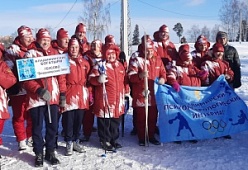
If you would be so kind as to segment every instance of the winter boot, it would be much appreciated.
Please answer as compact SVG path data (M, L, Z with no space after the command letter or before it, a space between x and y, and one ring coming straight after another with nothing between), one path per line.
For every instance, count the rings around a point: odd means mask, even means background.
M27 149L26 140L25 138L24 140L20 141L18 145L19 147L19 151L24 150L26 150Z
M115 151L115 148L109 143L111 142L101 142L101 146L104 150L111 151Z
M60 162L56 157L54 152L46 152L45 156L45 160L46 160L52 164L52 165L56 165L60 163Z
M29 137L27 141L27 145L30 147L33 147L33 142L32 137Z
M38 153L37 155L36 153L35 163L35 167L42 167L43 165L43 154L42 153Z
M80 141L78 140L76 141L74 141L73 144L73 150L78 152L81 153L85 153L86 152L84 148L84 147L79 144Z
M67 143L66 141L66 145L65 156L71 156L73 153L73 145L72 141L68 141Z

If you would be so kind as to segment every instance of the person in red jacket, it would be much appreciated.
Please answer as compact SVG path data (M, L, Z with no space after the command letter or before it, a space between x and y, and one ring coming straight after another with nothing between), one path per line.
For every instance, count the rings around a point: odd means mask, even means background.
M192 60L192 56L190 52L190 47L188 44L184 44L179 47L179 57L176 61L176 64L171 67L169 71L168 69L167 76L167 84L171 85L178 93L180 90L180 85L189 86L196 86L200 87L201 85L201 81L206 79L208 74L208 72L207 71L198 69L193 63Z
M234 77L234 73L231 69L228 62L224 60L223 59L224 52L224 48L222 44L218 43L215 43L212 48L212 52L213 52L212 56L208 58L209 59L204 62L203 62L201 67L209 72L209 74L206 82L204 83L207 85L211 85L219 76L223 74L228 83L232 83Z
M66 143L66 147L65 156L69 156L73 154L73 150L80 153L85 152L84 148L79 144L79 139L81 126L84 115L86 109L89 109L89 97L88 90L86 86L87 77L90 70L90 66L87 60L85 60L80 52L80 44L77 38L71 38L69 42L68 49L69 58L70 66L70 74L66 74L66 83L67 87L66 96L66 103L62 113L63 118L64 122L64 129L65 135L64 139Z
M178 54L174 44L170 41L169 34L169 30L168 26L164 25L162 25L159 29L158 31L154 32L154 41L155 41L154 45L156 49L158 56L160 56L163 62L166 69L169 69L172 63L172 60L176 60L178 58Z
M93 86L89 83L87 83L88 90L90 95L90 105L89 110L86 110L83 120L83 133L84 137L81 140L81 142L89 141L92 131L96 131L96 128L93 127L94 121L94 116L95 116L93 112L94 104L94 86ZM98 64L98 62L102 60L102 42L99 40L95 40L91 42L91 49L86 52L85 52L83 57L89 62L91 69L96 65Z
M78 38L80 42L80 46L82 54L89 50L90 48L90 44L87 39L86 34L86 25L82 24L84 23L80 23L76 26L75 33L72 37L73 38Z
M145 126L146 122L145 103L144 93L146 89L145 90L144 79L147 78L148 80L148 87L149 93L148 100L149 104L148 111L148 132L149 142L158 146L160 143L155 137L155 132L157 120L158 113L156 105L154 90L154 80L159 77L159 84L163 84L167 81L166 75L166 71L162 61L160 57L156 55L155 50L154 44L149 35L147 35L142 37L142 43L139 50L143 52L132 56L129 62L128 74L130 83L132 88L132 98L133 96L132 106L136 111L136 124L138 137L140 146L145 146ZM145 63L147 66L147 70L145 70ZM145 61L145 54L148 57Z
M56 40L52 40L51 44L53 48L57 50L59 54L62 54L68 52L68 50L69 36L68 31L63 28L61 28L57 31ZM57 132L55 146L57 149L58 147L58 130ZM61 112L58 112L58 123L59 125L59 121L61 116ZM63 129L61 133L62 135L63 136L64 136L64 132ZM63 124L63 118L62 121L62 127L64 127Z
M125 105L125 94L129 92L126 88L127 82L125 69L122 63L118 59L118 50L114 44L103 51L103 60L93 67L89 76L89 82L93 85L95 89L94 98L94 108L93 112L97 117L98 135L100 139L100 143L103 149L110 151L123 147L117 141L119 137L119 128L121 117L124 113Z
M192 61L195 66L200 69L201 67L201 63L207 58L209 51L210 44L206 37L203 35L199 35L197 39L194 46L195 48L196 49L192 51L191 54L193 58Z
M6 91L6 89L10 88L13 85L17 82L17 80L15 76L11 70L8 66L3 60L4 46L3 46L0 41L0 145L4 144L3 143L2 138L1 136L3 131L5 120L9 119L10 117L10 115L8 109L8 99Z
M10 99L10 104L12 107L13 114L12 123L17 142L18 142L19 150L25 150L27 147L26 143L27 144L32 147L32 123L30 115L26 108L27 103L26 102L26 91L22 88L22 84L21 82L17 82L16 84L7 90L8 95ZM30 28L26 26L20 26L17 30L18 35L15 39L13 43L6 51L5 56L5 60L8 65L12 70L16 77L18 77L17 73L16 60L18 59L22 59L27 51L34 48L35 47L34 42L34 40L32 32Z
M59 105L64 108L65 101L66 83L65 76L52 76L50 77L24 81L23 86L27 92L27 110L29 110L32 120L32 130L33 146L33 150L36 156L35 159L35 166L38 167L43 166L43 151L44 145L46 149L45 156L45 160L46 160L53 165L60 164L59 160L56 158L54 150L55 148L55 143L58 124L58 114ZM59 54L55 49L51 47L51 37L49 31L44 28L40 28L36 34L36 49L30 50L25 54L25 58L33 58ZM45 121L45 145L42 133L43 125L43 121ZM51 123L49 122L49 118L51 118Z

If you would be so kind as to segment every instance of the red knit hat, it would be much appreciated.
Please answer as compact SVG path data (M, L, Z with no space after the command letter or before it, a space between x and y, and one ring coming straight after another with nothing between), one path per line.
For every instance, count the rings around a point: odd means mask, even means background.
M166 27L165 23L164 25L162 25L159 29L160 32L165 32L169 33L169 29L167 25Z
M197 41L196 41L194 46L195 46L196 49L198 46L204 44L202 45L207 45L208 49L210 46L210 44L206 37L204 35L200 35L199 37L198 35Z
M179 49L179 56L182 61L187 61L192 60L192 56L190 52L190 46L188 44L184 44L180 46Z
M36 39L39 40L43 38L50 38L51 40L51 36L49 31L45 28L41 28L41 30L40 28L36 34Z
M101 50L102 46L102 42L101 41L97 39L97 40L92 41L91 45L92 44L96 44L96 46L98 46Z
M75 33L79 32L83 32L86 33L86 27L83 23L79 23L76 27Z
M113 35L107 35L105 38L105 44L115 44L115 40Z
M213 46L213 53L220 52L224 52L224 48L222 44L220 43L215 43Z
M67 32L64 28L60 28L57 32L57 41L58 39L69 38L68 31Z
M17 30L18 36L21 37L28 36L32 36L32 32L30 28L24 25L20 26Z
M77 38L72 38L69 40L68 47L68 48L73 45L77 45L80 46L80 44Z

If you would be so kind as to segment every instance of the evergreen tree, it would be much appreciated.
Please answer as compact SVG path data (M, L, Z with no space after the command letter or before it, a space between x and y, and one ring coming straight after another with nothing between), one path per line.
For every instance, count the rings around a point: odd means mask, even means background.
M173 30L177 33L177 35L179 38L179 43L180 41L180 37L181 37L183 32L183 28L181 24L182 23L178 23L174 26Z
M136 23L135 28L133 34L132 46L133 45L138 45L140 43L139 40L139 27Z

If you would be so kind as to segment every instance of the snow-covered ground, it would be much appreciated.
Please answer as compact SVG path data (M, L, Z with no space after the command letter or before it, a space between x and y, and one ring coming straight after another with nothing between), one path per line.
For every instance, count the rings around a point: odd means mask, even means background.
M105 158L100 156L105 153L104 152L99 145L97 134L94 132L89 142L83 144L87 152L82 154L75 153L71 156L64 156L64 150L65 144L62 137L59 138L59 147L57 151L57 156L62 163L53 167L45 161L43 168L35 168L39 169L88 170L193 170L244 170L248 169L248 131L233 135L231 140L221 138L201 141L195 144L184 142L181 145L173 143L165 143L160 146L156 146L151 144L147 147L140 147L137 143L137 136L131 136L130 132L132 128L132 108L130 108L125 118L125 132L124 137L120 136L119 141L123 146L117 153L107 153ZM34 154L31 147L28 150L19 152L17 143L13 131L11 119L6 122L3 134L3 146L0 146L0 153L2 157L0 160L0 169L5 170L21 170L34 169ZM237 93L248 105L248 43L230 43L236 47L240 55L242 71L242 85L239 89L235 89Z

